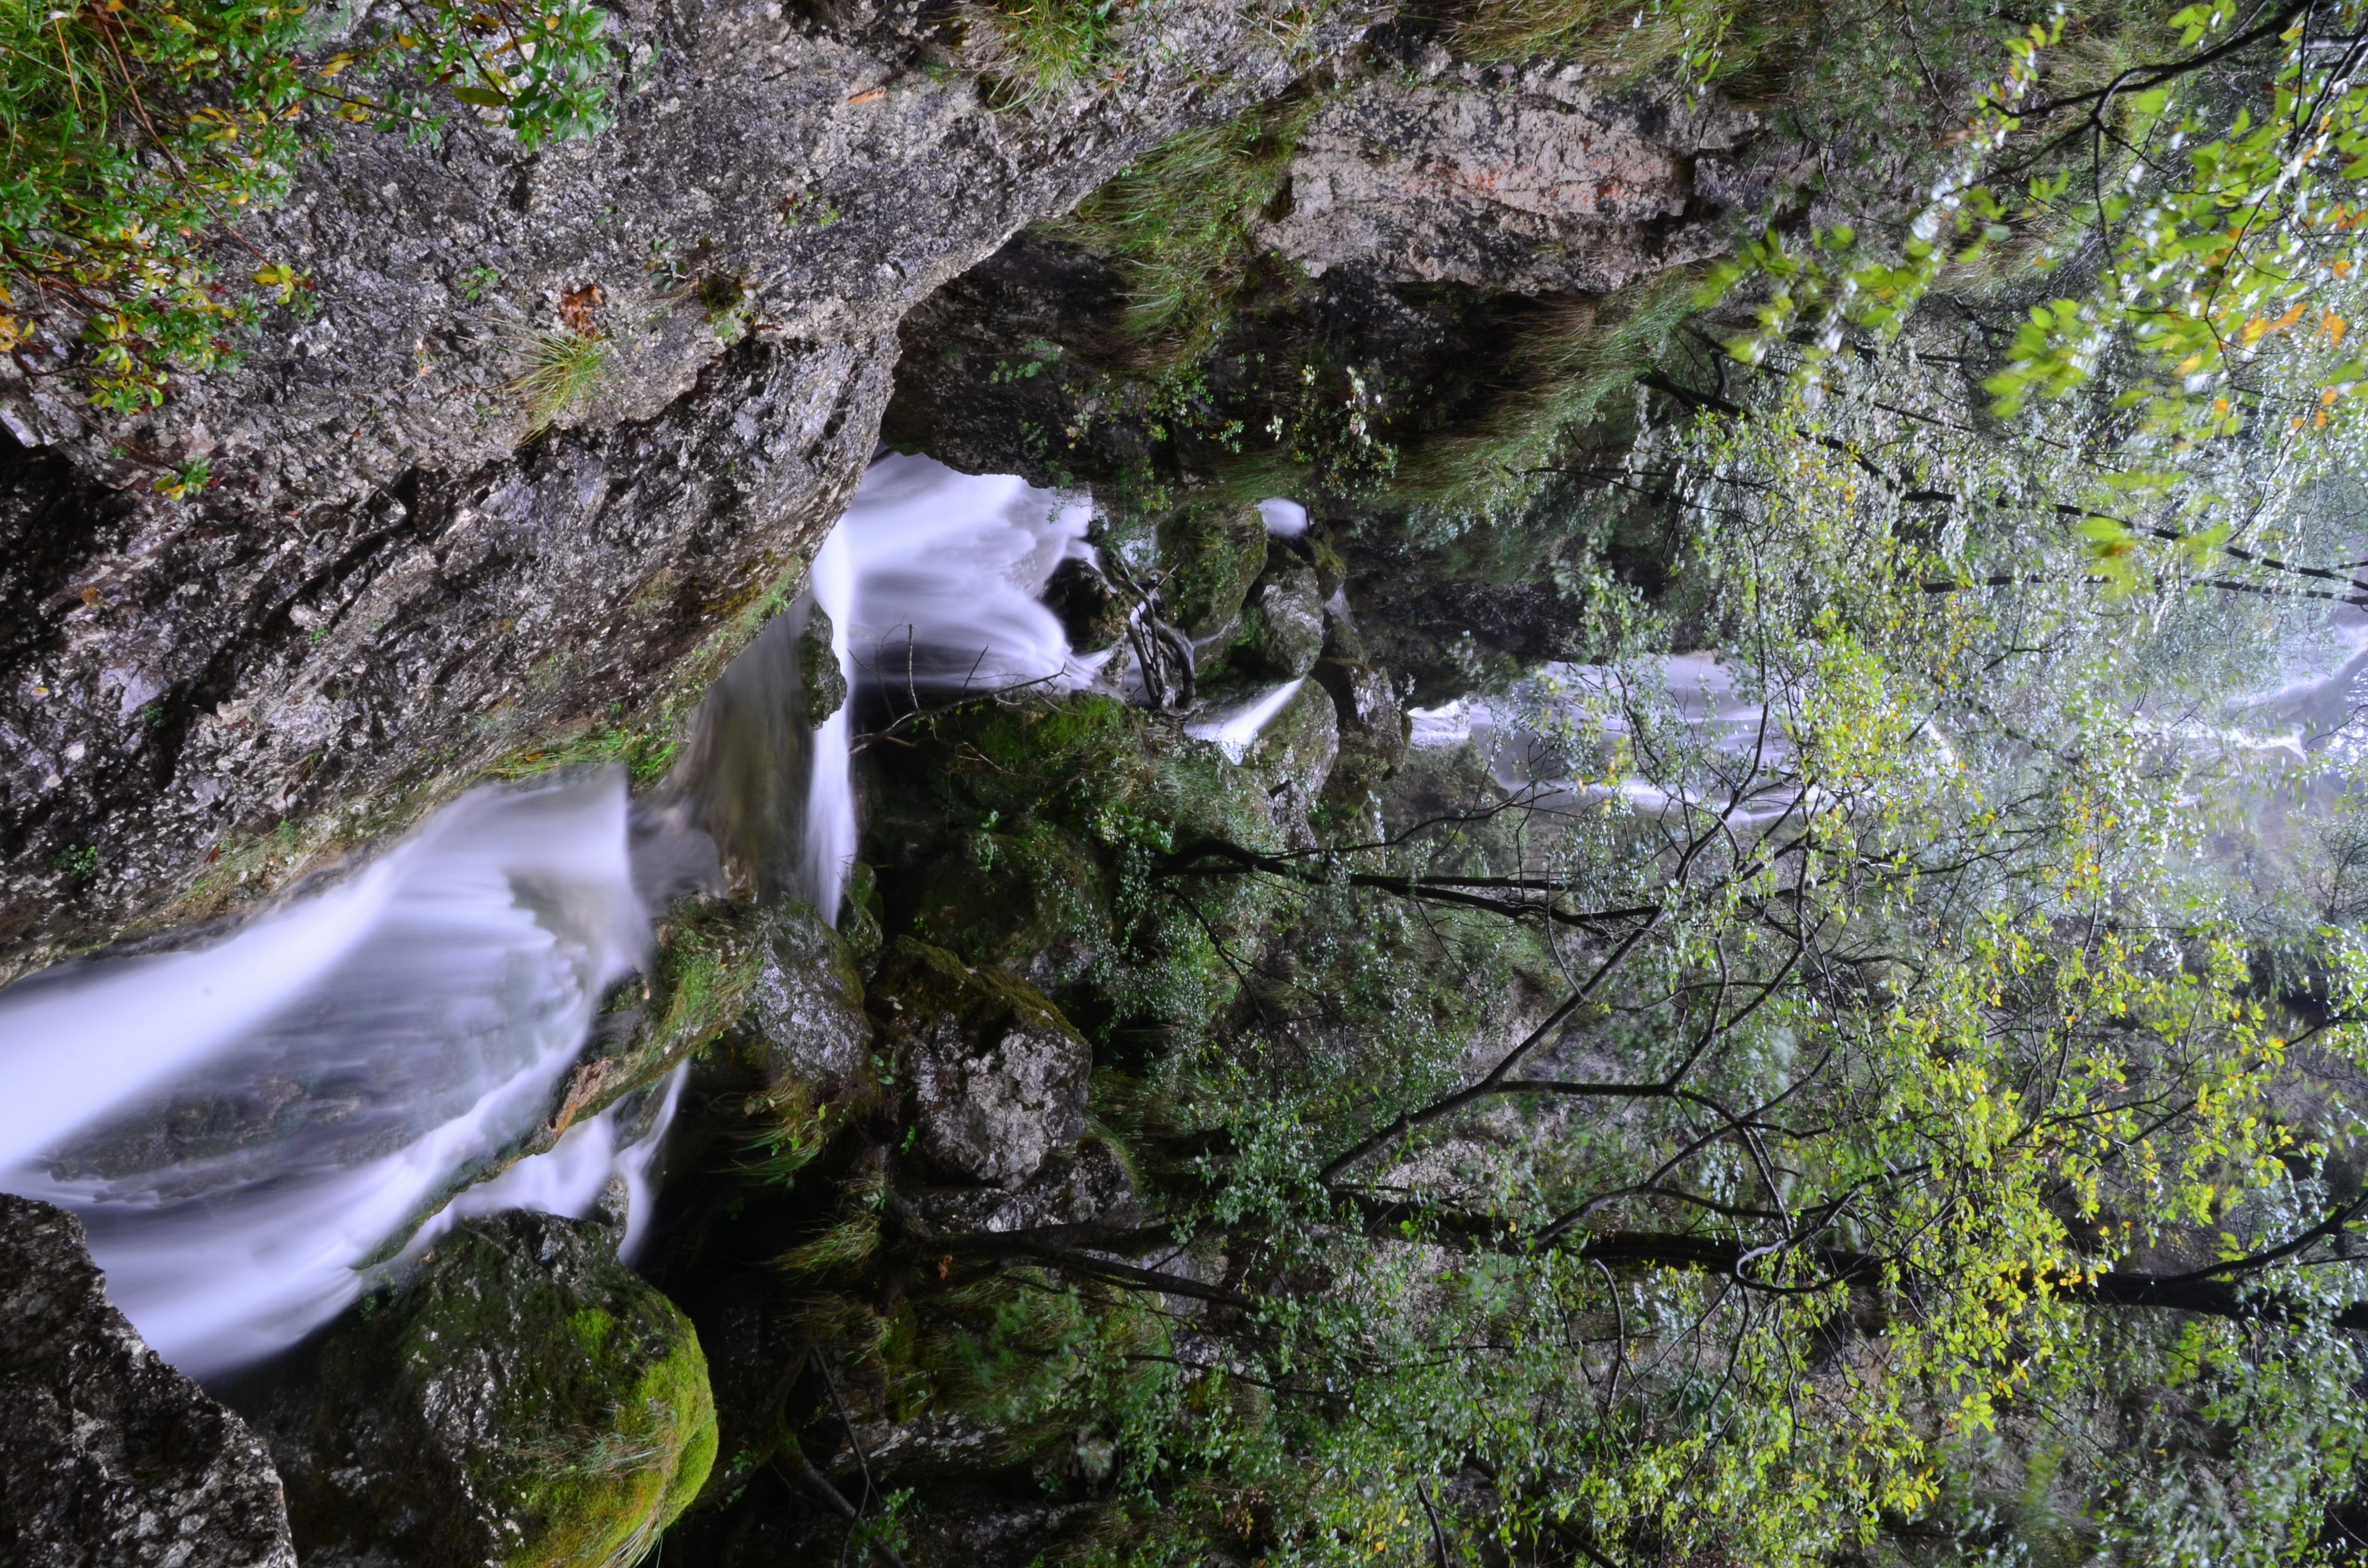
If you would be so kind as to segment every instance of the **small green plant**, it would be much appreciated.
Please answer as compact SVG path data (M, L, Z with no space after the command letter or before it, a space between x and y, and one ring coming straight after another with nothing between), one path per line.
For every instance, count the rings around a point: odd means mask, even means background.
M457 281L461 297L467 302L474 303L498 287L502 279L502 273L492 266L478 266L461 272Z
M794 229L809 223L820 228L834 224L842 216L831 199L819 192L807 190L784 198L778 207L784 226Z
M54 865L76 881L86 882L95 879L99 864L99 853L96 846L71 846L55 857Z
M33 374L52 374L60 353L80 347L69 368L98 407L129 414L162 402L171 369L201 371L235 362L239 341L271 302L295 309L309 301L309 283L291 267L224 233L231 217L283 200L308 111L425 138L440 134L444 115L413 82L450 83L452 99L490 112L524 144L592 132L607 123L605 13L581 0L432 0L364 29L326 59L307 54L320 29L302 0L65 0L0 6L0 348ZM359 84L384 80L389 90L375 94Z
M1114 77L1120 63L1113 36L1118 20L1134 8L1130 0L1000 0L988 14L993 25L989 51L991 67L1002 88L1003 108L1020 108L1065 97L1085 83Z
M729 342L738 338L745 330L753 301L745 278L735 274L712 271L700 278L692 295L703 312L709 326L720 339Z
M151 488L171 499L187 499L202 490L211 483L210 465L205 458L194 458L175 465L154 482Z
M1041 338L1030 338L1024 347L1030 358L1017 364L999 359L989 377L991 384L1004 384L1034 378L1059 362L1064 352L1062 347Z
M528 415L529 434L540 434L562 416L586 403L609 379L613 344L604 335L561 327L523 330L513 339L525 366L507 385L507 390L521 401Z

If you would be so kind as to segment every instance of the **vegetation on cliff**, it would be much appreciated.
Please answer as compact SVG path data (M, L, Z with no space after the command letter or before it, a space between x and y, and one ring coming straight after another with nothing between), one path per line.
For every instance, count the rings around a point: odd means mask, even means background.
M1430 754L1315 807L1275 781L1260 812L1177 766L1192 745L1120 709L982 707L939 717L871 754L886 921L1036 978L1098 1044L1091 1114L1130 1187L1082 1217L1015 1188L984 1221L939 1195L894 1114L852 1130L810 1170L837 1192L831 1218L772 1214L785 1239L861 1233L862 1246L800 1252L797 1366L780 1408L804 1452L836 1474L999 1473L1062 1515L1030 1551L1092 1562L2198 1562L2343 1560L2356 1551L2362 1460L2360 1078L2368 1060L2351 710L2307 736L2268 702L2339 606L2358 609L2354 388L2357 10L2302 5L2129 21L2118 56L2054 20L1967 31L1973 129L1937 155L1936 205L1891 237L1845 228L1765 241L1640 365L1633 423L1611 437L1559 423L1520 484L1381 522L1444 548L1530 528L1550 542L1516 563L1575 607L1585 665L1494 671L1495 756ZM1653 8L1700 75L1754 52L1725 11ZM945 1551L953 1509L921 1491L869 1517ZM1188 587L1223 575L1224 555L1172 514L1164 543ZM1076 224L1136 222L1139 189Z

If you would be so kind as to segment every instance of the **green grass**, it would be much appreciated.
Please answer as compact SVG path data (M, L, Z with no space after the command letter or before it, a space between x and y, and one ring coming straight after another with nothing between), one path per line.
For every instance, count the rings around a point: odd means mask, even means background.
M1575 59L1627 79L1672 64L1698 80L1733 74L1757 62L1761 48L1795 31L1815 11L1811 6L1748 5L1744 0L1487 0L1472 6L1449 34L1459 52L1483 60Z
M1134 8L1135 0L998 0L978 15L985 25L988 72L999 91L995 95L998 108L1019 108L1064 98L1083 85L1110 79L1121 65L1114 33L1118 20Z
M1187 131L1144 155L1046 231L1116 259L1128 284L1127 331L1145 346L1149 360L1172 365L1191 360L1213 347L1237 299L1259 275L1261 248L1251 236L1251 226L1283 189L1298 140L1318 100L1302 97L1262 106L1222 125Z
M528 417L529 434L539 434L588 402L609 380L613 344L605 337L564 327L522 330L513 335L514 346L524 366L506 389L519 401Z

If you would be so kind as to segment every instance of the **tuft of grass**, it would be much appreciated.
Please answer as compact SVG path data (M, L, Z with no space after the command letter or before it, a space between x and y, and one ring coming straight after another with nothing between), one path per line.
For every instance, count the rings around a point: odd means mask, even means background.
M1187 363L1212 347L1223 331L1234 303L1258 277L1261 248L1251 236L1252 225L1283 191L1291 161L1317 100L1302 97L1259 107L1221 125L1188 130L1143 155L1046 231L1118 260L1129 284L1128 329L1165 364Z
M831 1227L815 1239L792 1249L774 1260L774 1266L788 1274L802 1276L822 1276L859 1269L877 1253L881 1242L879 1217L871 1211L860 1211Z
M1065 97L1080 86L1114 78L1121 61L1114 35L1119 19L1134 8L1135 0L996 0L973 11L973 36L983 40L985 68L998 85L997 108L1020 108Z
M1793 31L1815 8L1747 4L1742 0L1486 0L1472 6L1450 31L1459 52L1488 61L1574 59L1627 80L1673 64L1698 81L1733 74L1753 64L1769 43Z
M541 434L562 416L581 407L606 384L611 372L612 342L604 335L564 327L521 330L513 338L525 368L507 384L507 391L519 399L529 417L529 435Z
M1663 362L1672 341L1693 313L1701 273L1689 267L1641 278L1601 301L1575 301L1544 309L1523 336L1519 355L1507 368L1507 389L1463 427L1441 432L1410 449L1391 488L1393 499L1414 507L1449 506L1488 515L1508 510L1527 497L1571 434L1611 414L1614 403L1631 396L1637 376Z

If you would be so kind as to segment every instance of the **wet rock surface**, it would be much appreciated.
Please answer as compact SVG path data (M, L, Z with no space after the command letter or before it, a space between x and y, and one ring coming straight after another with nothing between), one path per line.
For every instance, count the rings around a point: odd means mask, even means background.
M890 951L871 991L874 1019L913 1079L917 1153L945 1179L1018 1190L1056 1152L1076 1142L1084 1129L1090 1049L1034 986L992 968L967 966L951 953L905 937Z
M616 1258L614 1227L539 1214L512 1213L463 1222L328 1328L262 1415L288 1486L293 1530L306 1564L399 1562L427 1568L489 1562L558 1565L634 1561L701 1488L715 1457L716 1432L707 1365L690 1322Z
M1338 763L1327 780L1334 793L1353 796L1394 772L1406 755L1410 726L1386 669L1338 659L1326 659L1315 665L1315 683L1331 697L1338 726Z
M1312 567L1292 564L1278 572L1270 571L1251 598L1259 617L1255 652L1265 673L1276 678L1290 679L1305 676L1314 666L1324 646L1325 618L1316 573Z
M768 1089L793 1082L812 1085L825 1096L865 1071L872 1029L864 1009L864 986L854 953L846 941L810 906L794 900L783 900L774 908L752 995L755 1039L741 1053L759 1072Z
M0 1560L25 1568L295 1568L280 1483L263 1443L243 1421L154 1353L105 1296L103 1277L85 1248L80 1221L48 1204L0 1194Z

